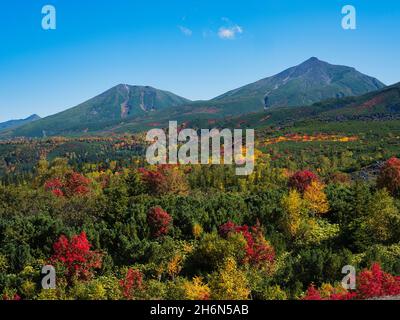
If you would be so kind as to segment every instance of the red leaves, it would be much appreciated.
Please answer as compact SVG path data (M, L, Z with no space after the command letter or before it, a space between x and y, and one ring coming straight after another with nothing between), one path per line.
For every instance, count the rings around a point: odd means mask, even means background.
M357 288L358 296L363 299L375 297L392 296L396 295L400 295L400 277L396 277L384 272L381 268L379 264L376 263L372 265L371 270L365 270L358 275Z
M87 195L90 191L90 187L91 180L78 173L74 172L65 175L64 179L56 178L46 181L44 186L46 191L52 192L55 196L60 197L67 196L67 197Z
M370 270L364 270L358 275L356 285L356 291L338 290L333 288L331 292L323 294L322 292L315 288L313 284L311 284L302 300L347 300L356 299L360 300L381 297L400 295L400 278L384 272L381 268L379 264L375 263L372 266Z
M163 187L164 186L165 186L167 180L165 175L162 172L158 171L153 171L141 168L139 171L142 175L142 178L145 183L148 187L151 193L157 194L162 193Z
M308 288L304 297L303 296L303 300L323 300L320 293L318 289L317 290L313 284L311 284Z
M124 279L120 280L120 285L122 289L124 297L129 300L134 298L133 297L135 296L135 292L137 291L141 291L143 288L143 276L140 271L132 269L129 269Z
M91 245L87 239L85 231L79 235L75 235L70 239L63 235L59 239L53 246L54 254L51 259L51 262L55 264L62 264L66 269L66 275L69 280L75 278L83 280L89 280L92 276L92 269L101 268L102 262L102 257L101 253L91 250Z
M308 170L303 170L305 171L299 171L294 174L289 180L289 188L293 188L302 193L310 186L313 181L318 180L318 177L312 172Z
M64 196L64 194L62 190L63 186L63 184L61 180L57 178L49 180L45 183L45 187L44 185L46 191L51 191L55 196L60 197Z
M157 238L163 236L165 236L168 232L170 228L172 220L172 217L165 211L162 208L158 207L154 207L149 210L147 217L147 221L150 227L151 231L152 237Z
M5 301L9 301L13 300L14 301L20 301L21 299L21 298L16 292L13 297L10 297L6 294L3 295L2 299Z
M80 174L75 172L73 172L66 175L66 182L65 184L66 194L75 195L84 195L90 192L89 186L91 181L87 178Z
M394 196L399 195L400 191L400 159L393 157L391 159L387 160L381 168L380 173L377 180L377 184L379 188L385 188Z
M242 226L238 226L231 221L228 222L220 226L219 231L221 236L226 238L230 233L238 233L242 234L246 241L246 254L244 259L244 263L248 263L254 265L262 265L266 263L273 263L275 257L275 253L274 249L265 239L263 235L259 226L251 227L250 229L247 225Z
M140 174L141 172L143 182L147 187L150 193L158 195L167 193L174 194L186 194L188 190L188 184L185 175L184 171L180 169L179 165L160 165L152 169L147 169L143 168L139 169Z

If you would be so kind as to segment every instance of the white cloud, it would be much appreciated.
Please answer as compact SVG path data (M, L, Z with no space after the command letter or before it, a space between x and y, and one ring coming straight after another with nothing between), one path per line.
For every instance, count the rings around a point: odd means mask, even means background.
M188 28L183 26L179 26L180 31L185 35L188 36L192 36L193 32L192 30Z
M233 25L235 26L227 27L221 27L218 32L218 36L222 39L226 39L231 40L235 39L237 34L242 34L243 32L243 28L238 25Z

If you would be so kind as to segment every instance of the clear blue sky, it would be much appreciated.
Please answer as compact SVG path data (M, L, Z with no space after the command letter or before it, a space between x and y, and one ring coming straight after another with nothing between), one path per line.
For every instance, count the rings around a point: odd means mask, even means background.
M175 93L191 99L208 99L240 86L274 74L313 56L332 63L354 66L362 72L376 77L388 85L400 81L400 0L245 0L160 0L156 1L132 0L88 0L84 1L70 0L2 0L0 12L0 121L25 117L34 113L46 116L76 105L120 83L149 85ZM347 4L353 4L357 10L357 31L346 31L341 28L341 7ZM41 28L41 8L48 3L57 8L57 30L45 31Z

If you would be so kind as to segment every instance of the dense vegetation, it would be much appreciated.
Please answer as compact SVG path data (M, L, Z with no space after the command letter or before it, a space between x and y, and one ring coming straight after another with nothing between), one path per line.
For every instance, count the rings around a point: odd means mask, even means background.
M400 155L399 143L395 124L386 130L375 122L361 124L354 122L333 127L322 123L317 130L304 124L284 128L273 133L268 129L259 132L257 142L257 163L254 173L248 177L238 177L231 166L146 166L142 157L144 146L140 137L130 136L105 138L25 140L2 142L1 147L0 226L0 292L4 299L308 299L360 299L400 293L400 243L400 160L392 157ZM57 272L57 289L43 291L40 284L40 270L46 264L54 265ZM340 287L344 265L353 265L358 270L357 289L349 292Z

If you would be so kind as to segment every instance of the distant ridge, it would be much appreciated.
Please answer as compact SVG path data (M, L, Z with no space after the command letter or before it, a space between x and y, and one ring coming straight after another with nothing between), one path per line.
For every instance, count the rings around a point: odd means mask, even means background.
M0 124L0 131L16 128L25 124L41 119L41 117L36 114L33 114L25 119L11 120L1 123Z

